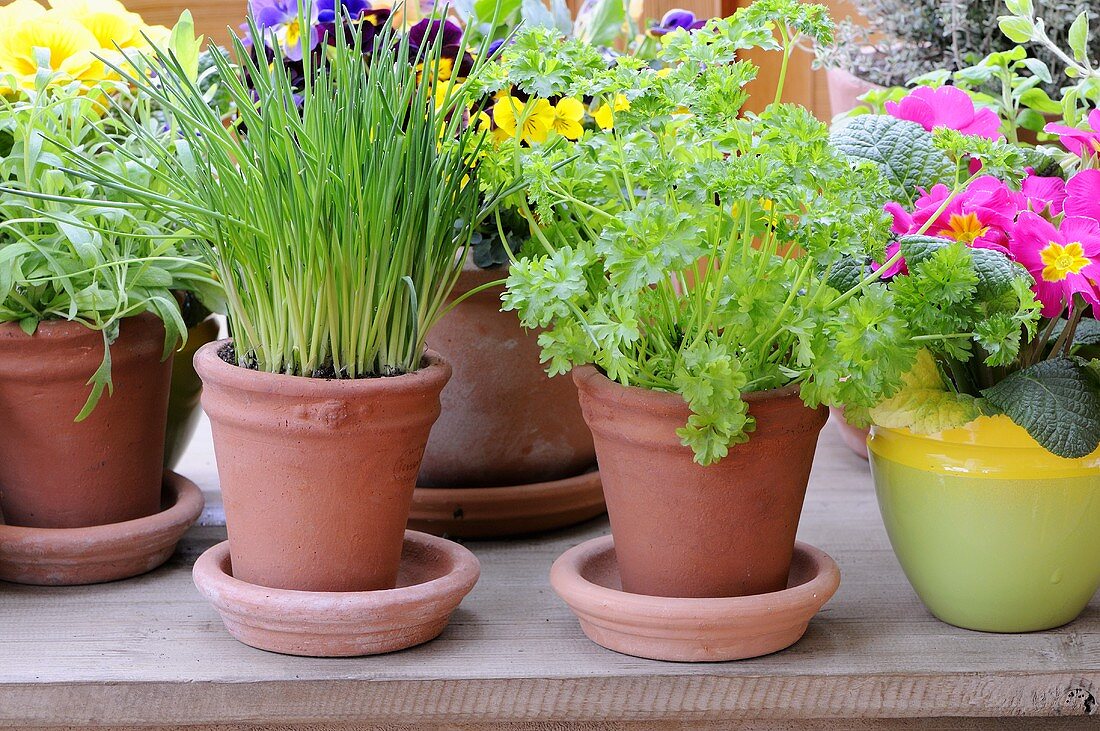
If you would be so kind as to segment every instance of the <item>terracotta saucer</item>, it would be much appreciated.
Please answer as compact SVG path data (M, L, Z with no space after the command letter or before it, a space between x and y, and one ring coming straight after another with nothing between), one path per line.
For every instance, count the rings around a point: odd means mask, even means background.
M566 479L518 486L457 488L416 488L408 528L439 535L448 535L463 538L496 538L534 533L573 525L603 514L605 507L599 472L594 470Z
M274 589L246 583L232 577L228 540L206 550L196 562L193 571L194 584L219 613L229 633L243 643L256 648L285 654L319 657L361 656L402 650L434 639L442 632L455 608L474 586L480 576L480 561L467 549L450 541L413 531L406 531L398 580L396 589L358 592L320 592Z
M0 580L37 585L75 585L105 582L132 577L149 571L163 564L172 554L177 543L202 512L204 501L201 491L195 484L178 474L165 471L161 511L151 516L107 525L79 528L35 528L0 524Z
M787 648L801 638L810 620L835 592L841 579L836 563L822 551L803 543L797 543L786 590L753 596L722 598L664 598L621 592L612 537L606 536L592 539L570 549L554 562L550 576L552 587L577 616L585 635L601 646L624 654L651 659L688 662L737 660L768 654Z

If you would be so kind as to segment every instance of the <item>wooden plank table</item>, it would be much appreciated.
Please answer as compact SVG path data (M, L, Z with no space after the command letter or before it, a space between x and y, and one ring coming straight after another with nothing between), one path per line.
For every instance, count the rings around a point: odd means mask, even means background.
M605 518L568 530L524 540L468 543L482 561L482 579L439 640L401 653L357 659L307 659L269 654L235 642L191 584L190 567L199 553L225 536L208 431L202 429L180 469L208 491L208 510L167 566L134 580L88 587L39 588L0 583L0 727L166 727L308 729L473 729L621 731L627 729L811 729L1100 728L1100 598L1075 623L1053 632L995 636L956 629L931 618L909 587L886 541L866 464L844 449L832 424L823 434L798 536L832 554L844 573L839 592L811 624L803 640L785 652L754 660L720 664L665 664L616 654L590 643L547 583L552 560L571 545L608 531Z

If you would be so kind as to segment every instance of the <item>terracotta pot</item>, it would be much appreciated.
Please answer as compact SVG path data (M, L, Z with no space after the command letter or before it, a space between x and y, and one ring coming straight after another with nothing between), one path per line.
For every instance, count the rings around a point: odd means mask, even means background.
M0 430L0 508L9 525L45 528L78 528L116 523L149 516L160 510L164 434L172 359L161 361L165 335L162 321L149 313L122 320L119 336L111 348L113 396L105 391L95 408L83 422L74 421L89 396L87 382L103 360L103 335L78 323L66 321L43 321L33 336L26 335L16 323L0 323L0 411L4 416Z
M214 316L210 316L189 329L187 339L182 349L176 355L173 366L165 440L164 466L168 469L173 469L190 442L198 422L202 383L194 369L193 356L201 346L218 339L220 324Z
M631 593L669 597L733 597L779 591L787 585L796 532L819 432L827 419L828 409L808 410L799 399L797 387L744 395L758 426L746 444L731 447L727 458L707 467L694 463L692 450L683 446L675 432L691 414L681 395L621 386L587 365L574 371L583 412L594 436L623 590Z
M454 376L442 393L442 414L433 429L418 482L423 487L484 487L522 485L571 478L588 470L596 460L592 438L580 412L574 383L567 376L548 377L540 360L537 331L525 331L514 312L500 312L502 285L480 292L460 304L434 326L427 340L429 347L442 353L454 369ZM507 276L507 269L482 270L468 262L451 297L455 298L479 286Z
M421 369L398 377L328 380L259 372L229 364L218 355L230 340L204 345L195 356L195 368L203 382L202 405L210 419L226 518L234 578L265 587L311 591L364 591L394 588L412 494L429 432L439 413L439 395L450 375L450 366L430 350Z
M858 98L869 91L878 90L885 88L871 82L863 80L844 70L836 68L827 68L826 73L826 79L831 113L832 117L851 111L862 104Z
M846 419L844 409L830 406L830 414L839 431L846 446L855 454L865 460L868 460L867 441L870 432L870 428L862 428L851 425Z

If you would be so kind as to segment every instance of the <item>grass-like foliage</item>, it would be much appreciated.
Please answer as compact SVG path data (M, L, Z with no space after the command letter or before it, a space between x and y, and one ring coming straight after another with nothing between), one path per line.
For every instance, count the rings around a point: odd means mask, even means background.
M269 64L235 41L236 66L223 56L215 56L216 67L240 116L228 126L208 104L173 54L160 52L147 60L149 73L127 79L167 113L176 135L169 140L136 131L159 164L148 172L157 187L138 185L96 165L74 162L84 175L117 187L195 233L223 283L238 364L268 372L343 378L399 374L419 368L428 329L440 316L461 268L462 256L481 205L473 168L481 136L466 124L467 91L456 82L416 70L434 68L443 50L438 37L417 47L388 28L368 40L359 26L350 25L349 38L307 55L296 69L282 62L277 47ZM253 25L252 38L264 37Z

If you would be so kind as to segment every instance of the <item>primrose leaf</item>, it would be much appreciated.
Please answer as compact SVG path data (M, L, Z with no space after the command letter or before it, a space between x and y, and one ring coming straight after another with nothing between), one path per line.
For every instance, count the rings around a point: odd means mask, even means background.
M902 378L903 387L895 396L882 402L871 409L871 415L874 423L887 428L908 428L917 433L934 433L964 425L980 416L978 400L971 396L952 392L947 389L934 358L926 349L918 353L915 366Z
M899 238L899 243L903 256L909 266L915 266L930 258L939 250L951 246L953 242L948 239L922 235L913 235Z
M978 275L977 294L980 301L995 301L1013 293L1013 281L1020 273L1014 264L1002 253L991 249L969 248L975 271Z
M947 155L934 145L933 137L918 124L886 115L863 115L852 119L845 125L833 131L831 138L835 147L850 158L871 161L878 164L890 186L893 199L912 204L919 187L927 189L951 176L954 169Z
M1100 398L1096 381L1078 359L1064 357L1043 361L1013 374L982 392L987 400L1025 430L1043 447L1056 455L1068 458L1086 457L1100 447Z
M851 256L847 256L836 262L829 271L826 282L831 287L842 293L855 288L870 272L870 268L866 262Z

